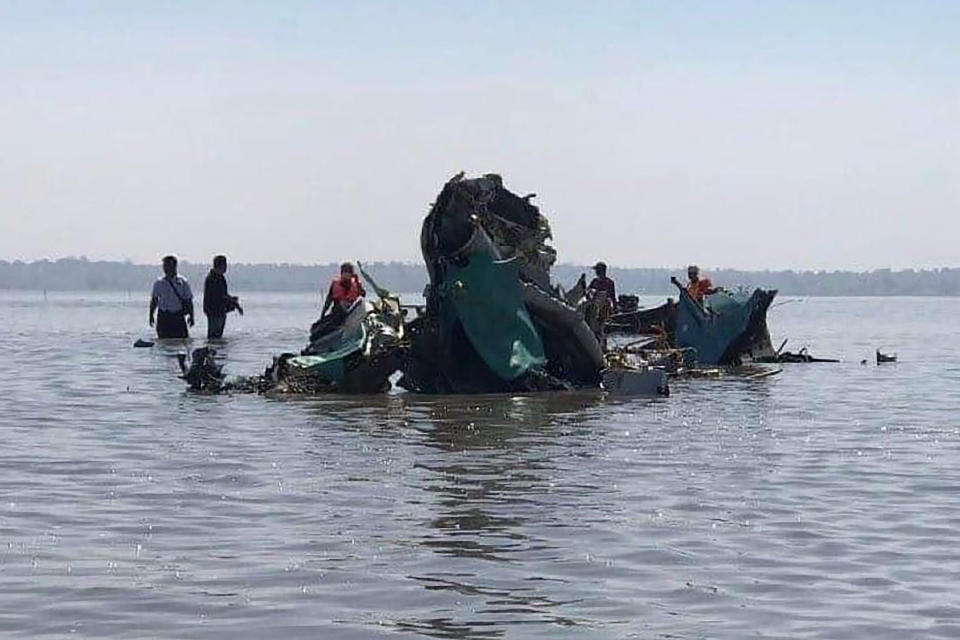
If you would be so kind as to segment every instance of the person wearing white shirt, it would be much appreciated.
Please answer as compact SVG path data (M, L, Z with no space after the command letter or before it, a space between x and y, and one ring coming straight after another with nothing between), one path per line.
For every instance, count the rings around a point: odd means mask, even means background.
M164 275L153 284L149 310L149 324L156 327L158 338L189 338L187 324L192 327L194 322L193 296L188 281L177 273L177 257L169 255L163 258L162 263Z

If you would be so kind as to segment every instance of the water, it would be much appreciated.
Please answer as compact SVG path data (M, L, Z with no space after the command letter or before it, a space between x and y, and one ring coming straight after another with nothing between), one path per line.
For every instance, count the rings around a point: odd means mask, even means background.
M774 340L790 335L790 348L845 358L839 365L788 365L780 376L754 381L733 378L674 383L670 399L614 401L589 393L512 397L423 398L401 393L378 397L270 400L255 396L201 397L184 395L172 349L132 349L134 339L147 336L145 300L107 294L0 293L0 363L6 390L0 402L0 634L26 637L345 638L935 638L960 637L960 328L960 299L811 299L779 306L769 313ZM313 296L246 295L247 316L229 319L223 353L230 373L257 373L278 352L301 347L318 302ZM900 354L895 366L860 365L878 346Z

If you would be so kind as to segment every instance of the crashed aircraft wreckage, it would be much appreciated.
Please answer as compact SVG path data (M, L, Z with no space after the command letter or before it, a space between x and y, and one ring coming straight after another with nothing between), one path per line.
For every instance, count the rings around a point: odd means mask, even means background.
M500 176L493 174L466 180L461 173L446 183L421 227L421 247L430 281L427 288L425 313L409 323L410 348L404 359L403 375L399 384L408 390L426 393L484 393L589 388L643 395L668 394L665 372L643 366L618 366L618 375L612 377L599 340L585 320L589 305L572 306L550 282L550 271L556 260L556 251L546 243L552 239L549 223L531 201L533 194L521 197L504 188Z
M376 291L378 300L359 300L339 328L321 332L323 322L314 323L310 343L299 355L285 354L275 358L262 376L230 382L221 377L200 374L204 366L212 366L212 354L201 353L197 363L183 374L193 389L214 392L228 390L268 393L371 393L389 390L391 375L400 370L399 387L419 393L491 393L593 388L634 395L667 395L667 373L639 362L608 364L600 340L585 318L595 317L595 303L574 292L566 296L550 283L550 271L556 259L549 223L532 202L533 195L521 197L504 188L500 176L491 174L469 180L458 174L445 185L424 220L421 231L421 247L429 277L424 311L408 321L398 297L377 286L366 272L360 271Z
M298 354L286 353L274 358L261 376L227 377L214 359L216 351L208 346L192 351L189 367L183 354L180 358L180 367L191 391L214 393L228 392L241 393L314 394L331 392L348 393L376 393L390 390L389 377L399 369L402 363L404 329L398 300L394 306L389 300L368 301L361 298L353 305L340 326L323 333L312 332L310 344Z
M549 272L557 256L547 242L551 237L549 225L528 197L520 197L506 190L496 174L468 180L459 175L445 185L422 225L421 246L429 277L425 314L410 323L411 349L405 361L402 385L409 390L431 393L457 393L522 391L598 386L606 362L598 341L578 312L550 289Z
M763 361L775 355L766 321L767 312L778 291L757 288L752 292L733 292L722 290L706 297L703 304L696 302L676 279L671 280L679 291L679 300L669 300L661 306L649 309L631 309L615 315L605 324L607 332L634 335L664 334L672 347L684 351L688 362L704 365L740 365L744 360Z

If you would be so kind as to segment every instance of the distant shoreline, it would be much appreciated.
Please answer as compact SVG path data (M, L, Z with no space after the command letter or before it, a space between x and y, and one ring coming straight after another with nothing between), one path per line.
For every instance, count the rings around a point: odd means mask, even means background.
M922 270L824 271L758 271L719 269L706 271L715 284L733 289L739 286L777 289L784 296L839 297L933 296L942 297L960 297L960 267ZM72 258L51 261L16 262L0 261L0 290L80 292L89 291L146 292L160 273L159 266L115 261L94 261ZM261 264L232 264L228 272L231 288L239 292L320 292L339 269L336 263L319 265ZM683 268L624 268L610 267L610 275L617 281L618 292L655 296L675 296L676 290L670 283L670 276L683 277ZM393 262L371 262L363 265L381 286L397 292L421 292L427 282L426 269L420 264ZM581 273L591 273L588 266L561 264L553 268L554 281L568 287L573 285ZM195 289L200 289L209 266L184 262L180 272L192 282Z

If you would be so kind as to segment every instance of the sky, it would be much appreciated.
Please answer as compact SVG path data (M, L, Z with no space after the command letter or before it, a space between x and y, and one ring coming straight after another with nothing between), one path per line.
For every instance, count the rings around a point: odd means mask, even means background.
M168 252L196 262L221 252L238 262L329 263L349 259L419 261L420 222L445 181L455 173L499 173L510 190L531 193L550 220L560 261L654 268L686 264L747 269L857 269L959 266L960 254L960 1L567 2L563 1L251 2L60 2L0 0L0 260L75 256L152 263Z

